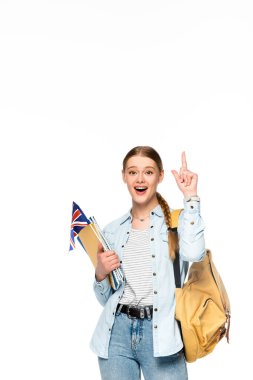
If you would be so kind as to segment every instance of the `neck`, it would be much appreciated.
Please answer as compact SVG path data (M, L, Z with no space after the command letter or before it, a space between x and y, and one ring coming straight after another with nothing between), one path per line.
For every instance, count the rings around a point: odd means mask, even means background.
M139 218L143 218L147 217L148 214L149 216L150 211L154 209L159 203L156 197L154 199L147 204L140 204L133 202L132 205L132 212L135 216Z

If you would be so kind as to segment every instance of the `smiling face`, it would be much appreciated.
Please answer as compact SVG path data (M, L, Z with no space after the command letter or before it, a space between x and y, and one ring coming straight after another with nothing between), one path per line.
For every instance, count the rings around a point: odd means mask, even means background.
M160 171L155 161L150 158L138 155L130 157L127 161L125 168L122 172L123 180L127 185L129 191L132 198L133 204L145 206L155 206L157 203L156 192L158 184L163 180L164 174L163 170Z

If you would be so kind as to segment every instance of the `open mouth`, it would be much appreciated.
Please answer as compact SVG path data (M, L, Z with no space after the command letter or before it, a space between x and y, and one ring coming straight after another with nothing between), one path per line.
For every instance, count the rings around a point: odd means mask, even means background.
M141 195L145 193L147 189L147 187L143 186L138 186L134 187L134 188L137 194Z

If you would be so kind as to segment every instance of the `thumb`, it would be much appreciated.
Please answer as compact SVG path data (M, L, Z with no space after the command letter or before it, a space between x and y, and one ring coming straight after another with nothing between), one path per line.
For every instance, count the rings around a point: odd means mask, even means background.
M177 182L178 180L179 182L180 177L179 179L179 175L177 171L175 170L171 170L171 171L173 175Z
M180 177L177 171L175 170L171 170L172 173L178 185L179 184L182 182Z
M101 253L104 252L103 246L101 242L99 242L98 247L97 253Z

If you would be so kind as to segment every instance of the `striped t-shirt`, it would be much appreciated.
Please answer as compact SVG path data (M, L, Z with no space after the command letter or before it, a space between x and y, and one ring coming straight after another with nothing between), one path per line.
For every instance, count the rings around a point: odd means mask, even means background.
M122 304L128 304L142 306L153 305L152 266L150 244L150 238L149 229L141 230L131 228L127 243L124 247L122 265L126 281L124 292L120 302Z

